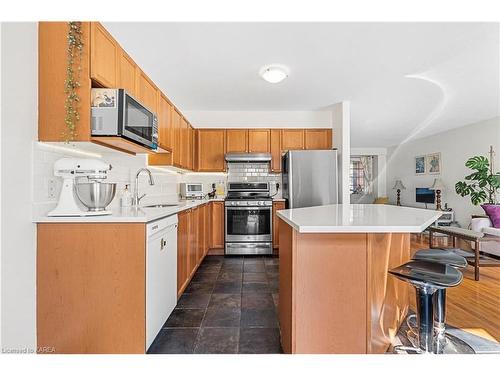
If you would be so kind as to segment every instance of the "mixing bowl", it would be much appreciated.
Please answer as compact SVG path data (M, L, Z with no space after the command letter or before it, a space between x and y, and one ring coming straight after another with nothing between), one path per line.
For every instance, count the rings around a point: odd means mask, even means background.
M90 182L80 182L75 184L75 191L77 196L82 203L91 211L102 211L106 209L106 206L110 204L114 197L116 192L116 183L106 183L95 181Z

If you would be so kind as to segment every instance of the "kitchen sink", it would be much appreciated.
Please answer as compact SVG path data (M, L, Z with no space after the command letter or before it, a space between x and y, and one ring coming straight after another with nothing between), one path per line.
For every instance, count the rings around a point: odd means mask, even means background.
M145 208L161 208L174 207L179 205L177 204L152 204L154 205L149 205L143 207Z

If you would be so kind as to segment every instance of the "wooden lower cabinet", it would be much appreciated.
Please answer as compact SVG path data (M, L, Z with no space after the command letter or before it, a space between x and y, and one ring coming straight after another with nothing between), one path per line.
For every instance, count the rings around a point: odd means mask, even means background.
M273 248L275 249L279 248L279 219L276 214L277 211L285 209L285 202L283 201L277 201L273 202L273 224L272 222L273 228Z
M178 213L178 243L177 247L178 257L177 271L178 277L178 297L180 297L188 285L199 266L208 252L209 247L208 236L208 225L211 221L210 217L212 209L211 205L224 202L210 202Z
M191 237L190 234L191 214L191 210L187 210L182 212L178 213L178 225L177 248L177 286L178 298L188 285L190 277L190 273L188 271L189 264L190 242Z
M210 239L210 248L217 249L224 248L224 216L225 218L224 209L224 202L211 202L211 211L210 218L211 222Z
M204 204L199 207L198 224L198 243L196 251L197 264L200 265L206 253L208 246L206 240L206 220L207 204Z
M51 348L53 353L119 353L124 354L145 352L146 298L146 232L144 223L39 223L37 229L37 347Z
M199 207L196 207L191 210L191 222L189 234L190 234L190 238L189 243L190 243L189 250L189 256L188 269L189 279L191 279L195 272L199 264L198 260L199 232L199 211L200 211Z

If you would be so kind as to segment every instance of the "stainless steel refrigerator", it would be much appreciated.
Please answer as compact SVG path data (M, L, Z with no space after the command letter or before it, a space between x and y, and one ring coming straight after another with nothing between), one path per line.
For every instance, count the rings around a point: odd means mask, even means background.
M337 150L306 150L288 151L282 158L283 197L286 202L286 208L294 208L318 206L338 203L338 155Z

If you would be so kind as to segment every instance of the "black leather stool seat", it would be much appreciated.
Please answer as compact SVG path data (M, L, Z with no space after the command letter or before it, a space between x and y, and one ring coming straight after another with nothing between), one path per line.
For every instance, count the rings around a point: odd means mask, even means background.
M445 288L457 286L462 280L463 276L461 272L449 265L420 260L414 260L388 271L390 273L402 280L438 288Z
M415 253L412 259L415 260L425 260L436 263L445 264L449 265L453 267L464 268L467 266L467 262L465 258L457 254L453 250L443 249L422 249Z

